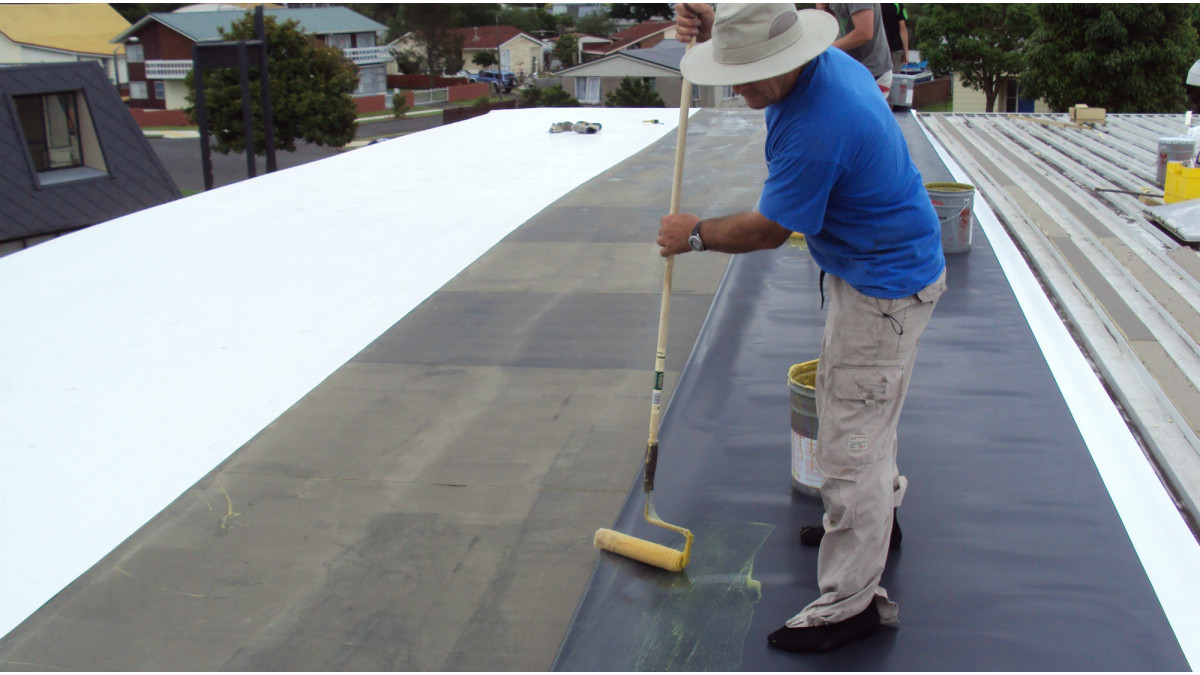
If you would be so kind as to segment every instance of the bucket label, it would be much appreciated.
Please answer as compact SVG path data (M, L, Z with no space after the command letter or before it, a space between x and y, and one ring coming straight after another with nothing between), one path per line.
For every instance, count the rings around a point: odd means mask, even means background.
M819 489L822 482L822 477L816 465L815 452L815 440L801 435L793 430L791 447L792 461L791 466L792 480L808 487Z

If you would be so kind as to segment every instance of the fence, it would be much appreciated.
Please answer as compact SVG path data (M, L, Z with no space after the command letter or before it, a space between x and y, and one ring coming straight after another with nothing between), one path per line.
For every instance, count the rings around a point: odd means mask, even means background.
M424 105L449 101L449 88L441 88L437 89L417 90L412 92L413 96L413 105Z

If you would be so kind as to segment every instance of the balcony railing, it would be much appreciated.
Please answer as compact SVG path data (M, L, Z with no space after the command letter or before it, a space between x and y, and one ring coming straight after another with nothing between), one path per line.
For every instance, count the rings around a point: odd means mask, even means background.
M392 60L392 56L387 46L377 46L375 47L353 48L347 48L343 50L347 57L356 65L360 65L385 62Z
M184 79L193 68L193 60L145 60L146 79L166 80L173 79ZM377 46L376 47L350 48L342 50L355 65L361 65L388 62L393 58L387 46Z
M147 79L184 79L189 72L193 69L193 60L149 60L145 61L146 75Z

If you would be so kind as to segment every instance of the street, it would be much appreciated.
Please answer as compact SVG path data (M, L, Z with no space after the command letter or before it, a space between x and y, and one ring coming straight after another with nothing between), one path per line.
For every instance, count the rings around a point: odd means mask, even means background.
M198 138L149 138L149 142L177 186L185 196L204 191L199 142ZM390 137L441 126L441 114L359 123L356 138L361 141L382 137ZM214 188L241 181L248 177L247 161L244 153L223 155L213 152L212 156ZM277 170L288 168L348 151L353 148L341 150L305 142L298 141L295 152L276 151ZM259 155L256 159L256 176L265 172L266 158Z

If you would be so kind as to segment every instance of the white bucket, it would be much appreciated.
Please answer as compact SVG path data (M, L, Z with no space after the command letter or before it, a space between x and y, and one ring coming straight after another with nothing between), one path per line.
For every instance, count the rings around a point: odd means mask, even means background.
M816 465L816 443L818 427L815 398L815 383L818 360L793 365L789 370L789 387L791 394L791 478L792 488L804 495L819 497L823 477Z
M972 185L957 183L941 182L943 183L927 183L925 186L941 224L941 237L944 254L968 252L972 243L974 221L973 204L975 189Z
M1191 167L1195 148L1195 139L1187 136L1181 137L1158 137L1158 146L1156 172L1156 185L1163 186L1165 182L1167 164L1171 162L1179 163L1186 167Z

